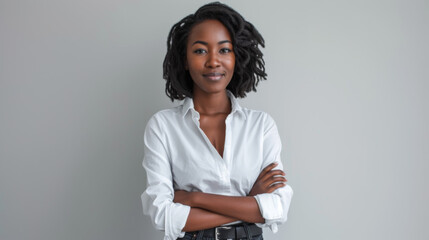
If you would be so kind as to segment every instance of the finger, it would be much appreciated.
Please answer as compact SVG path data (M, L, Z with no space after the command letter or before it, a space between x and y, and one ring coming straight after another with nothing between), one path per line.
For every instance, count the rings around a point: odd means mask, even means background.
M276 175L285 176L285 175L284 171L283 171L279 169L275 170L271 170L271 171L267 173L263 176L261 178L262 181L265 181L271 177L275 176Z
M263 181L263 186L268 187L273 184L278 183L287 182L287 179L283 177L274 177L267 179L264 183Z
M270 164L262 170L257 179L258 180L262 178L263 176L269 172L279 164L276 162Z
M288 180L286 178L282 177L274 177L272 178L271 178L270 182L274 183L279 182L285 182Z
M278 165L278 164L279 163L275 162L273 163L272 163L265 167L261 173L266 173L270 171Z
M274 191L279 188L286 186L286 184L284 183L275 183L277 184L272 184L274 185L270 186L267 192L270 193Z

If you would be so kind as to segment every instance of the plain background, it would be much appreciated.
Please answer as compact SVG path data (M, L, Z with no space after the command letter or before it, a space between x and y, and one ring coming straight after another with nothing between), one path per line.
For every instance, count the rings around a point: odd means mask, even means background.
M166 38L171 26L185 16L193 12L206 1L71 0L0 0L0 240L142 240L162 239L163 234L153 229L148 217L142 215L140 195L146 187L145 174L141 164L143 153L143 132L147 121L156 111L176 105L165 96L162 63L166 49ZM429 239L428 220L429 122L429 6L428 1L407 0L399 1L382 0L330 1L307 0L297 1L257 1L236 0L226 1L259 29L266 41L265 55L268 81L261 82L257 92L240 101L243 106L268 112L277 121L284 148L282 155L288 178L295 194L291 205L288 222L280 227L277 235L266 230L265 239L272 240L408 239Z

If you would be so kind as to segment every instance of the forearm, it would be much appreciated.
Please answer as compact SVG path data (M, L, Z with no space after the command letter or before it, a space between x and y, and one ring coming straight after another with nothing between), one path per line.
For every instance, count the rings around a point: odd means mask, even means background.
M243 197L218 195L198 192L193 199L191 207L195 207L204 209L220 214L232 217L246 222L255 223L264 223L265 221L261 214L258 204L255 198L250 196Z
M257 201L253 196L264 193L270 193L279 188L284 187L287 180L283 177L286 174L281 170L273 170L273 168L277 166L277 162L265 167L258 177L248 196L244 197L234 196L228 196L198 192L189 192L182 190L175 190L174 202L196 208L204 209L221 215L227 216L244 221L254 223L265 223L265 218L262 217L261 210Z
M208 211L203 209L197 208L192 207L190 211L185 225L182 231L189 232L201 230L211 228L218 226L236 221L238 221L238 219L237 219L220 214Z

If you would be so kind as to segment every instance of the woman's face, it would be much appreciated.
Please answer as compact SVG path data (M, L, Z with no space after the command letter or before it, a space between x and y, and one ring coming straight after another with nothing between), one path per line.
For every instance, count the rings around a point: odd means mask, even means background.
M225 90L232 78L234 72L235 62L235 56L233 49L232 41L228 30L222 23L216 20L205 20L192 28L188 37L186 59L186 69L189 70L190 75L194 83L194 93L197 91L201 91L205 93L217 93Z

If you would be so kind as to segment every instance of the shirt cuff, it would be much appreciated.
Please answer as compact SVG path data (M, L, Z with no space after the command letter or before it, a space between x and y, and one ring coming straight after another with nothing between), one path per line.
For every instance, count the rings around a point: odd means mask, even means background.
M267 193L259 194L254 197L256 200L260 210L261 214L265 221L265 223L257 223L256 225L260 227L269 227L275 234L278 230L278 224L282 224L286 221L291 199L293 194L292 188L288 185L280 190L276 190L279 192Z
M170 207L166 208L165 221L165 233L164 240L175 240L184 236L185 234L186 233L181 230L183 229L185 225L190 211L190 207L189 206L178 203L171 203Z
M283 216L283 209L280 197L276 194L266 193L262 193L264 194L259 194L255 196L254 196L258 204L262 217L266 220L272 220L281 219Z
M257 202L262 216L265 220L264 224L257 223L256 225L260 227L265 227L269 226L273 233L276 233L278 230L277 224L274 222L281 220L283 216L283 208L281 202L280 196L279 196L275 194L265 193L263 194L259 194L255 196L254 196Z

